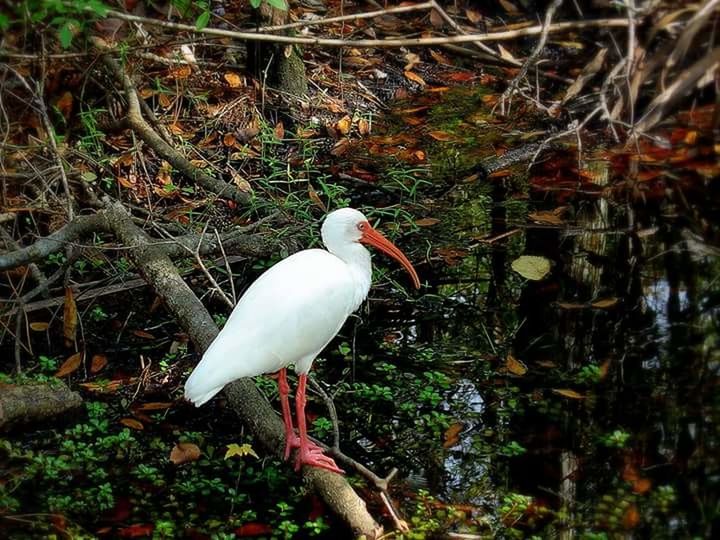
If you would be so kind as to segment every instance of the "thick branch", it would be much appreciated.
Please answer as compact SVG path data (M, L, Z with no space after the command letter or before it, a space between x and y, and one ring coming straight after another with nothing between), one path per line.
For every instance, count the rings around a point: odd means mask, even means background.
M63 384L59 382L51 386L45 385L3 385L0 389L0 428L6 428L18 424L23 424L41 421L63 414L82 405L82 399L76 392L72 392Z

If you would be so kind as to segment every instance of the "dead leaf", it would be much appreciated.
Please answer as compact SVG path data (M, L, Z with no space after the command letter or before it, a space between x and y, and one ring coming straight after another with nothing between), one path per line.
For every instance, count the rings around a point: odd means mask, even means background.
M198 446L193 443L177 443L172 450L169 459L173 464L178 465L189 462L197 461L201 457L201 452Z
M366 119L362 118L358 120L358 131L360 135L365 136L369 135L371 131L370 124Z
M404 68L405 71L409 71L413 69L413 67L421 62L420 56L418 54L409 52L405 54L405 61L407 62Z
M171 402L150 402L139 405L135 410L142 411L149 411L162 410L170 408L174 404Z
M420 219L415 221L415 225L419 226L420 227L427 227L432 226L438 223L442 220L435 218L422 218Z
M308 185L308 194L311 201L319 208L325 212L327 212L327 208L325 204L320 197L315 189L310 185Z
M637 494L645 494L651 489L652 485L652 481L647 478L639 478L632 483L632 491Z
M444 23L444 21L442 17L437 10L433 9L430 14L430 22L433 27L439 29L443 27Z
M451 425L444 433L443 440L444 438L443 447L446 448L450 448L457 445L459 441L459 435L465 426L460 422L458 422Z
M49 327L49 323L45 322L31 322L30 325L31 330L39 332L44 331L46 331Z
M503 45L498 44L498 47L501 58L514 62L518 62L517 61L513 55L506 49L502 46Z
M527 366L521 361L515 358L512 354L507 354L505 366L508 372L514 375L518 376L522 376L526 374L528 370Z
M155 336L143 330L137 329L132 331L133 334L138 337L146 339L155 339Z
M452 141L455 139L452 135L442 131L432 131L428 133L430 137L438 141L445 142Z
M63 316L63 331L65 339L70 345L75 342L76 338L77 324L77 307L71 287L66 287L65 292Z
M55 377L59 377L58 378L66 376L75 371L79 368L82 360L82 354L83 353L79 352L72 355L60 366L59 370L55 373Z
M120 423L132 429L137 430L144 430L144 425L140 422L137 420L130 418L124 418L120 420Z
M470 8L466 8L465 13L468 19L472 24L476 24L482 21L483 20L483 16L480 12Z
M618 298L614 297L599 300L592 303L591 306L598 309L606 309L615 306L618 302Z
M623 527L626 529L631 529L636 527L640 522L640 514L635 504L631 504L627 509L623 517Z
M237 140L234 134L230 133L226 133L223 137L223 145L226 147L232 147L236 144Z
M430 52L431 57L438 63L440 64L449 65L453 65L452 61L447 57L442 54L441 53L431 49Z
M559 395L572 399L585 399L585 396L571 389L552 389L553 392Z
M427 84L422 77L415 73L411 71L405 71L404 76L409 80L418 84L422 86L426 86Z
M274 134L275 138L279 141L283 140L285 136L285 132L283 122L279 121L276 125L274 129Z
M508 0L499 0L499 2L502 7L509 15L516 16L520 14L520 10L511 2Z
M163 109L168 109L172 106L172 102L169 96L165 93L161 93L159 94L158 95L158 101L160 105Z
M336 130L343 135L347 135L350 131L352 123L352 119L347 115L346 115L338 121L335 125Z
M233 72L227 72L222 76L231 88L239 88L242 84L242 78L237 74Z
M588 306L585 304L578 303L558 302L556 305L561 308L564 309L571 310L584 309Z
M58 110L67 121L72 113L73 103L73 97L70 91L65 91L56 103L56 107Z
M564 220L554 212L550 211L540 211L538 212L533 212L528 214L528 218L537 223L553 225L562 225L564 222Z
M232 169L231 174L233 183L242 191L248 193L253 192L252 187L250 183L238 172Z
M105 355L98 354L93 356L91 361L90 372L94 374L98 372L104 368L107 364L108 360Z
M512 269L526 279L535 281L539 281L545 278L550 273L551 267L551 261L544 257L528 255L523 255L512 261L511 266Z

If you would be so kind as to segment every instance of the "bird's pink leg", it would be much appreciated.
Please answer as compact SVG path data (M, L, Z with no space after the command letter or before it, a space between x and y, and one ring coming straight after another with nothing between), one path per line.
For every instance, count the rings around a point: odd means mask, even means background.
M285 428L285 438L286 442L285 446L284 459L287 461L293 448L299 448L300 444L299 439L294 431L290 409L289 398L289 385L287 379L286 369L284 368L278 371L278 387L281 404L282 415Z
M296 471L300 469L302 465L306 465L323 468L343 475L344 471L335 464L334 460L322 453L322 449L308 439L305 414L307 374L300 374L299 379L296 397L296 411L299 433L299 449L295 466Z

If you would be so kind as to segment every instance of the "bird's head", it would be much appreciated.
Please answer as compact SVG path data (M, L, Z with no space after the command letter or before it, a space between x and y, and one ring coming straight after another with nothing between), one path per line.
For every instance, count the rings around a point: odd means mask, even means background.
M358 243L370 245L380 250L398 261L410 275L416 288L420 288L420 280L414 268L402 251L391 242L382 234L371 226L367 219L360 211L350 208L342 208L334 211L327 215L321 229L322 240L330 252L334 252L349 244Z

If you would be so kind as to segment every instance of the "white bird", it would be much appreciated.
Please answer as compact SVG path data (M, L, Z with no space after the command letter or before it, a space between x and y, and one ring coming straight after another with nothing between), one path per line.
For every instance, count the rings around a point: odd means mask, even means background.
M394 258L409 272L416 287L421 287L418 275L410 262L398 248L372 227L362 213L349 207L329 213L321 228L322 240L328 250L310 249L301 251L279 262L262 274L248 289L235 307L222 330L209 347L185 384L185 398L198 406L204 404L234 380L279 371L278 384L286 436L285 457L287 461L293 448L298 448L295 469L305 465L315 466L342 473L333 460L323 454L321 448L308 440L305 413L307 375L315 358L340 330L349 315L358 309L367 296L371 285L372 271L370 254L363 244L372 245ZM290 410L286 368L293 364L298 375L296 399L296 412L299 436L295 435Z

